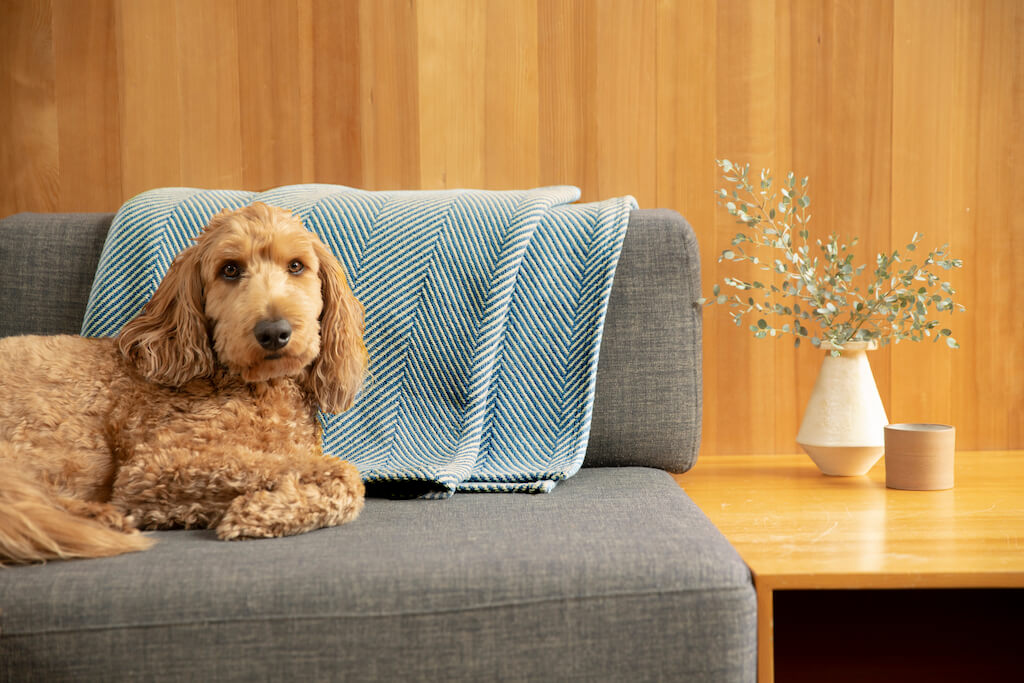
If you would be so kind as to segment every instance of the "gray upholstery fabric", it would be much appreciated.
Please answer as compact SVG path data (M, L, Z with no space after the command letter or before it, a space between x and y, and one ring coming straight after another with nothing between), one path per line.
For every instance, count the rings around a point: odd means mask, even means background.
M700 312L692 304L699 292L698 252L692 229L673 211L637 211L631 219L612 292L603 342L587 468L546 495L460 494L447 501L371 501L354 524L286 539L222 544L206 531L161 532L155 550L121 557L0 570L0 680L623 680L739 681L755 679L755 595L747 568L726 541L663 470L596 466L644 464L680 472L693 464L700 438ZM0 220L0 335L78 331L110 214L19 215Z
M0 336L31 333L38 334L79 333L86 305L106 233L113 218L113 214L38 214L24 213L0 220Z
M666 472L642 468L597 468L584 470L546 495L460 494L447 501L395 501L370 499L360 518L350 525L285 539L223 543L204 531L157 532L159 544L149 552L106 559L14 568L0 572L0 680L626 680L730 681L753 680L755 671L755 596L748 571L732 548Z
M680 473L692 468L700 445L702 393L701 308L694 303L700 296L699 250L693 229L677 212L666 210L640 210L632 213L610 296L599 360L593 419L585 466L645 465Z
M679 473L693 467L699 446L701 421L701 309L692 303L700 296L699 252L693 230L676 211L642 210L632 212L612 290L602 343L591 432L585 466L652 466ZM113 214L19 214L0 221L0 303L0 336L79 332L99 253Z

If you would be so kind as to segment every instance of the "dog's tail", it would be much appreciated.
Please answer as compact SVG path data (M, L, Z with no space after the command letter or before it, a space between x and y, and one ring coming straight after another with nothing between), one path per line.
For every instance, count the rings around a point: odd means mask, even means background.
M125 533L110 528L94 520L74 515L60 507L34 482L10 467L0 465L0 565L42 562L53 559L89 558L110 556L148 549L155 542L137 533Z

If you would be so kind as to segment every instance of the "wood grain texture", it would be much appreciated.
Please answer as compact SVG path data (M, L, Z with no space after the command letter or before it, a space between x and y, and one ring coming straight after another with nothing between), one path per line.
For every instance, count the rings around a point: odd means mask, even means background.
M180 113L181 132L180 155L182 180L190 186L209 188L234 188L243 186L242 126L239 72L239 28L237 6L231 2L210 2L206 0L181 0L176 7L177 56L181 104Z
M48 0L17 1L7 0L0 5L0 64L0 128L3 141L0 145L0 168L4 174L0 187L0 197L6 213L37 209L48 210L57 205L60 184L57 112L55 96L55 71L51 6Z
M471 0L426 0L417 4L418 63L420 152L420 184L423 189L438 189L468 187L481 187L484 181L486 33L486 13L484 4Z
M398 0L362 0L359 4L361 128L363 187L373 190L400 189L417 189L421 187L419 108L417 12L412 2Z
M722 456L700 462L692 471L674 478L726 537L752 570L758 597L759 681L773 681L773 594L778 590L965 588L1024 588L1024 451L956 453L954 489L939 491L905 491L886 488L884 460L863 477L828 477L822 474L805 455Z
M939 491L906 491L886 488L884 458L863 477L830 477L822 474L808 457L801 455L729 456L698 464L691 472L673 477L734 545L759 579L781 588L1024 587L1024 451L960 451L955 458L955 488Z
M592 38L596 32L596 15L591 4L581 0L539 0L538 8L539 98L539 138L540 183L546 185L575 184L585 191L596 192L598 173L595 108L596 88L596 47Z
M151 188L165 186L180 186L185 184L181 172L182 120L181 111L180 67L178 63L177 8L173 2L118 0L115 4L115 29L119 55L118 68L122 195L126 199Z
M319 182L360 187L364 184L363 177L361 82L361 53L363 41L360 25L360 4L353 2L339 3L332 0L316 0L312 10L314 14L312 55L313 59L313 101L314 179Z
M502 189L534 187L540 184L539 142L540 128L539 51L538 11L536 2L524 0L496 0L485 4L486 16L484 118L484 188Z
M303 81L301 69L303 46L312 43L311 27L300 23L299 0L242 0L238 17L239 51L238 58L244 187L256 189L266 189L274 186L304 182L304 170L312 153L311 131L306 135L306 117L303 108Z
M1023 322L1011 300L1023 287L1024 216L1015 201L1024 180L1024 2L998 0L0 0L0 211L115 210L126 198L151 187L174 185L258 189L294 182L340 183L371 189L469 187L503 189L562 183L579 185L587 201L629 192L645 207L672 207L691 219L700 240L705 288L736 272L716 261L737 230L712 195L721 182L713 162L720 157L811 177L813 233L859 237L858 254L903 247L916 230L930 247L948 241L967 267L952 277L968 310L950 321L963 349L909 343L871 354L872 367L891 421L952 421L962 448L1024 448ZM704 311L704 454L795 452L794 436L818 370L819 352L784 341L764 342L733 326L724 309Z
M58 127L58 148L60 175L58 208L69 211L103 211L122 202L121 136L119 106L117 45L113 28L115 21L114 6L106 0L54 0L52 6L53 37L56 83L55 95Z
M728 121L718 119L715 157L750 163L753 169L778 166L776 139L783 99L759 94L777 92L777 79L786 73L778 68L789 45L780 45L776 35L780 29L775 3L758 0L739 0L718 5L717 24L719 28L716 50L716 109L731 112ZM705 434L721 453L747 453L774 449L776 432L777 400L791 400L791 391L775 392L776 358L793 352L782 345L755 340L747 329L734 327L725 310L706 309L704 318L709 320L709 339L706 343L705 367L710 366L709 378L705 381L706 394L714 396L713 388L726 392L727 402L720 405L715 422L705 422ZM738 228L734 218L716 208L713 225L698 230L698 238L711 243L713 259L707 265L705 283L720 282L725 275L751 280L766 278L758 267L748 264L743 267L725 267L717 262L717 256L730 246ZM725 184L720 177L716 177L716 188Z

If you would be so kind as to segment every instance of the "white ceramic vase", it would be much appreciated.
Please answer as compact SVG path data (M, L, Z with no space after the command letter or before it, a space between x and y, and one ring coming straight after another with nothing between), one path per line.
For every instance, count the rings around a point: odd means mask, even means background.
M827 342L822 344L825 355L796 440L825 475L839 476L864 475L884 454L884 429L888 421L867 357L867 351L877 348L877 342L846 342L839 357L831 356L832 347Z

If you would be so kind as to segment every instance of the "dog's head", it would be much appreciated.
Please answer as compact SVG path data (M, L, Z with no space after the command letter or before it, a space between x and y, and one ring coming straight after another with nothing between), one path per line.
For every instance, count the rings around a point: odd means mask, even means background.
M349 289L342 267L324 244L288 211L259 203L234 211L225 210L213 217L193 246L180 253L144 310L123 328L118 343L121 351L146 379L177 387L196 378L211 375L218 364L249 382L260 382L283 376L301 377L321 409L337 413L350 406L366 371L367 355L362 339L364 311Z

